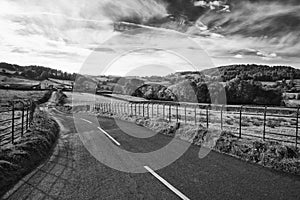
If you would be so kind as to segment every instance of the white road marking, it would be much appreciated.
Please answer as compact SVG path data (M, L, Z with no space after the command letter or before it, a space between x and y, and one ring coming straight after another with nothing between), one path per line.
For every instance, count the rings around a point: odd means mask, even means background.
M110 139L115 143L117 144L115 145L121 146L121 144L116 140L114 139L116 138L111 137L106 131L99 127L97 128L102 132Z
M82 120L88 123L92 124L92 122L82 118L79 118Z
M189 198L187 197L182 193L174 187L160 176L149 167L148 166L144 166L145 169L149 172L156 178L172 191L182 199L185 200L189 200Z
M116 144L119 146L122 145L117 141L105 131L100 127L97 128L102 132Z

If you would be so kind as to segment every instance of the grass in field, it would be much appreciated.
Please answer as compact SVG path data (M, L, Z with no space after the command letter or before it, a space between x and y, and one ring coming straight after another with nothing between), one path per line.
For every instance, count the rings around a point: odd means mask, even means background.
M1 95L0 103L2 102L6 102L15 99L30 99L34 100L34 101L39 99L43 97L46 92L44 91L28 91L10 90L6 90L0 89L0 97Z
M68 101L67 105L70 105L88 104L101 103L107 103L116 102L125 103L125 101L114 99L107 97L104 96L87 93L71 92L63 92L67 95L69 103Z
M9 77L0 75L0 82L1 80L0 84L16 84L16 83L24 85L37 85L41 82L37 81L36 81L28 79L21 78Z

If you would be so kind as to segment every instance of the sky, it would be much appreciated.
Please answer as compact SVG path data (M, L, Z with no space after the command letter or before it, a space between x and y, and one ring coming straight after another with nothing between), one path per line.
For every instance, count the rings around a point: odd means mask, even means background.
M152 75L163 75L167 73L169 68L173 71L196 70L229 64L252 63L274 65L290 65L300 69L300 57L299 26L292 25L285 25L291 22L290 18L300 22L300 6L276 3L246 4L233 10L226 10L226 15L209 14L201 16L196 24L199 25L188 30L184 36L171 31L151 30L142 29L138 32L122 33L113 32L113 22L122 18L131 17L136 17L146 20L155 16L162 17L168 14L167 5L154 0L95 0L91 1L79 0L59 0L55 1L37 0L0 0L0 62L5 62L22 65L39 65L58 69L69 72L77 72L94 75L108 74L121 75L142 73ZM258 34L260 30L264 30L265 34ZM221 31L216 29L221 26ZM163 66L160 71L158 66Z

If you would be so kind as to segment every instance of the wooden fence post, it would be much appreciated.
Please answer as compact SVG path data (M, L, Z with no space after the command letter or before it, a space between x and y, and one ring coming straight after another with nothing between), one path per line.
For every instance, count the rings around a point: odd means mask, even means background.
M179 121L179 106L180 105L176 104L176 112L177 124Z
M15 117L15 110L14 103L12 100L12 130L11 139L13 145L14 143L14 131Z
M143 113L143 117L145 117L145 105L146 104L142 103Z
M151 103L152 107L152 118L154 118L154 103Z
M206 118L207 128L209 128L209 106L207 106L206 111Z
M28 130L29 122L29 106L27 103L27 107L26 118L26 130Z
M296 150L298 145L298 140L299 126L299 115L300 107L298 107L297 112L296 127L296 137L295 144Z
M195 125L197 125L197 106L195 106L194 113L194 117Z
M171 122L172 118L172 113L171 108L172 110L172 105L170 103L169 108L169 122Z
M185 118L185 125L187 122L187 115L186 117L187 112L186 105L184 106Z
M22 102L22 111L21 126L21 137L23 137L24 133L24 111L25 107L24 109L25 105L25 104L26 103Z
M165 118L165 104L163 104L163 121Z
M264 113L263 129L263 140L265 140L266 130L266 125L267 111L267 106L265 106Z
M239 127L239 138L242 138L242 112L243 106L241 106L240 109L240 114Z
M223 115L224 105L222 105L221 110L221 130L223 130Z

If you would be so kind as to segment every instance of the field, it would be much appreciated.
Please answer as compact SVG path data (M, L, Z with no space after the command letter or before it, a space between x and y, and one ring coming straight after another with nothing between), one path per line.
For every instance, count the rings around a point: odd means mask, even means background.
M1 95L0 103L2 102L6 102L15 99L29 99L36 100L42 98L45 93L45 91L26 91L12 90L8 90L0 89L0 97Z
M76 105L89 104L93 104L97 102L103 102L101 103L107 102L105 103L114 102L126 102L123 100L119 100L107 97L104 96L87 93L71 92L64 92L67 96L68 97L68 101L67 105Z
M41 82L22 78L10 77L0 75L0 82L2 85L11 84L29 85L31 86L32 85L37 85Z

